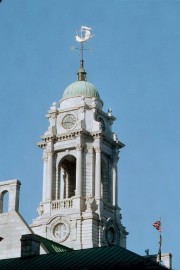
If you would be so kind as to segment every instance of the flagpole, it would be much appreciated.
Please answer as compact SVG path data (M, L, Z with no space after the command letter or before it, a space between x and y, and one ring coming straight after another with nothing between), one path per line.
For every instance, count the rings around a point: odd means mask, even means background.
M160 224L159 237L159 244L158 257L159 262L161 262L161 253L162 239L162 234L161 230L162 232L161 218L160 216Z
M159 235L159 243L158 241L159 246L157 260L160 264L161 262L161 251L162 241L161 226L161 216L160 219L157 221L153 223L153 227L154 226L157 231L158 229Z

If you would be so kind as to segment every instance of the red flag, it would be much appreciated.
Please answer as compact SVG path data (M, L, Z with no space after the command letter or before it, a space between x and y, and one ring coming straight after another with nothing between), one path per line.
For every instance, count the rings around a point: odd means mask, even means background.
M157 221L153 223L153 225L160 233L161 231L161 222L159 221Z

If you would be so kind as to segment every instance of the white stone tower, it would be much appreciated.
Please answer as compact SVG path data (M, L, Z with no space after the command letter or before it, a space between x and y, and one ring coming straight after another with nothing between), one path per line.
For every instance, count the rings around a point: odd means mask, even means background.
M110 109L106 114L102 109L103 103L97 90L93 84L87 82L84 67L84 62L82 57L80 64L77 81L69 85L65 90L62 98L59 103L61 105L57 108L54 102L48 112L47 117L49 120L49 127L42 137L42 142L37 144L43 149L43 160L44 164L43 175L43 196L38 208L38 212L39 216L34 220L31 227L35 233L53 240L75 249L87 248L110 245L119 245L126 248L126 237L127 233L121 222L120 208L118 206L118 188L117 169L119 150L124 146L112 131L112 126L115 119Z

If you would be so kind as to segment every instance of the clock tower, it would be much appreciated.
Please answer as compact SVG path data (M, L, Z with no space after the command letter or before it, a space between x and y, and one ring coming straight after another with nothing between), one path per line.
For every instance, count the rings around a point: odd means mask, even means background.
M77 80L66 88L58 106L54 102L46 115L49 120L49 126L38 145L43 151L43 179L42 200L38 207L38 217L34 219L31 228L35 233L72 248L79 249L112 245L118 245L126 248L126 238L127 232L121 221L120 209L118 205L118 162L120 149L124 147L112 130L113 122L117 119L112 115L112 111L110 108L107 113L103 111L103 104L98 91L94 85L87 81L83 58L81 58L80 67L77 73Z

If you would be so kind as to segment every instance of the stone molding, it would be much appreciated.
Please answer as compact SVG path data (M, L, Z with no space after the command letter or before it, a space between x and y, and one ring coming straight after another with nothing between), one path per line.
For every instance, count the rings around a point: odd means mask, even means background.
M104 228L104 235L103 235L108 245L118 245L120 242L120 232L119 227L115 220L111 217L110 217L108 218L107 219L106 224Z
M47 143L43 141L42 142L38 142L37 145L39 147L42 149L45 149L47 145Z
M45 135L41 136L42 140L46 142L52 142L56 140L56 135L48 134L50 135Z
M96 146L98 147L94 147L96 153L100 153L102 151L102 147L100 146Z
M89 146L85 149L87 149L87 153L93 154L93 148L94 150L93 146Z
M88 212L95 211L97 208L95 198L90 195L91 196L87 196L85 204L86 206L86 211Z
M44 161L45 162L47 162L48 158L48 153L46 152L44 152L42 158Z
M52 239L56 241L57 242L61 243L63 242L69 237L70 233L70 225L68 221L63 217L57 217L51 222L50 226L50 230ZM59 227L61 226L62 228Z
M78 144L76 147L77 151L82 151L84 147L83 144Z

